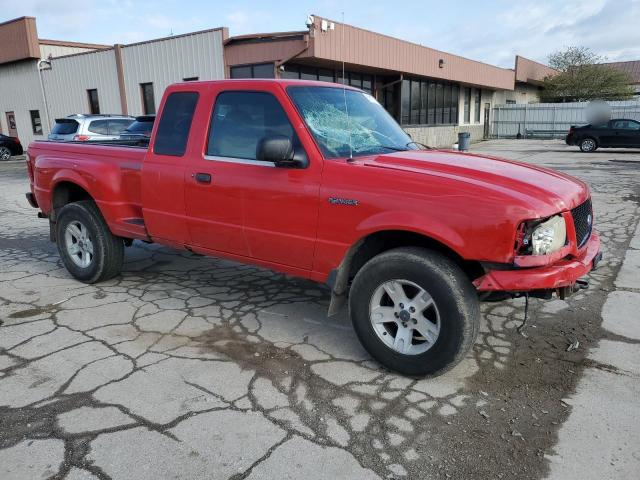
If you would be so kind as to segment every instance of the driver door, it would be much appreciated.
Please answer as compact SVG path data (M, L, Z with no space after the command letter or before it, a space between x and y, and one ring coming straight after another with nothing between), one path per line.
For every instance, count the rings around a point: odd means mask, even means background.
M279 168L273 163L256 159L256 148L262 138L278 135L288 135L297 149L304 149L290 117L296 115L292 108L288 114L282 106L287 99L277 85L267 84L258 89L253 82L250 90L235 89L217 92L211 117L208 140L203 157L192 166L191 176L204 172L210 175L210 184L191 187L199 189L197 195L187 194L187 209L192 240L203 247L247 256L261 261L309 270L312 268L317 229L321 167L319 159L310 158L306 168Z

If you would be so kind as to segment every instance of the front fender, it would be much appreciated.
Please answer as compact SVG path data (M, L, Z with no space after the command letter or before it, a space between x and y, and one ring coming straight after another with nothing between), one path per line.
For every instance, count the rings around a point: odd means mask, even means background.
M402 231L414 233L427 237L444 245L460 256L464 258L463 254L465 245L465 240L460 232L437 220L425 218L425 215L414 212L402 211L384 211L373 215L363 220L356 228L359 237L362 239L372 234L384 231Z

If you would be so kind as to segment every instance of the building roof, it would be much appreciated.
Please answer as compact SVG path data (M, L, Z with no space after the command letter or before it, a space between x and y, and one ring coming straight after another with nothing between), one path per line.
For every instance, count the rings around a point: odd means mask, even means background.
M89 43L77 42L56 40L46 39L38 39L38 42L42 45L46 45L66 47L82 48L91 49L102 49L109 48L112 46L110 45L97 44Z
M541 63L534 61L518 55L516 55L515 66L515 78L516 82L521 82L535 84L541 84L545 77L556 75L558 71Z
M306 30L304 31L271 32L265 33L247 34L243 35L233 36L227 39L227 44L236 43L249 43L258 42L281 41L283 40L298 39L309 33Z
M624 72L628 74L634 84L640 83L640 60L636 60L632 61L610 62L603 64Z

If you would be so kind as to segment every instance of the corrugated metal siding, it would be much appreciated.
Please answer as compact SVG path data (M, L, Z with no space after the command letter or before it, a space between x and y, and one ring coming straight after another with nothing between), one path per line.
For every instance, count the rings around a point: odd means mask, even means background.
M33 135L29 110L39 110L44 132L44 135L48 134L44 105L42 99L36 60L26 60L24 61L0 66L0 121L3 133L8 134L8 126L6 120L6 112L13 111L15 115L19 138L25 147L34 139L42 139L43 137Z
M366 66L443 79L490 88L514 89L514 71L497 67L436 50L388 36L335 22L335 29L322 32L320 26L323 19L315 17L314 35L311 40L311 47L306 55L333 61L344 61L350 64ZM439 59L444 59L444 68L439 68Z
M101 113L121 113L120 100L114 50L110 49L102 51L52 59L52 69L43 71L43 78L52 122L57 118L63 117L75 113L89 113L89 107L87 89L97 89Z
M172 83L179 82L188 77L197 77L202 80L224 79L223 39L221 30L215 30L156 41L124 46L122 50L127 102L129 113L133 115L143 114L140 83L153 82L155 101L157 108L166 87Z

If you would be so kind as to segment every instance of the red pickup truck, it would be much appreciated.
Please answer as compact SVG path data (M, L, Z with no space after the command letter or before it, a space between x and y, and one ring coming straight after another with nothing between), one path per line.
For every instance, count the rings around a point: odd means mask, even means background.
M51 240L57 243L63 263L74 278L89 284L119 275L126 246L136 239L253 264L327 284L331 290L330 315L347 300L355 332L368 352L383 365L408 375L438 375L455 365L470 349L479 328L479 302L523 295L550 298L554 292L564 298L600 259L598 234L594 231L590 192L584 183L562 173L502 159L424 148L411 140L372 96L353 88L310 81L228 80L174 84L166 90L148 148L35 141L28 148L29 201L50 223Z

